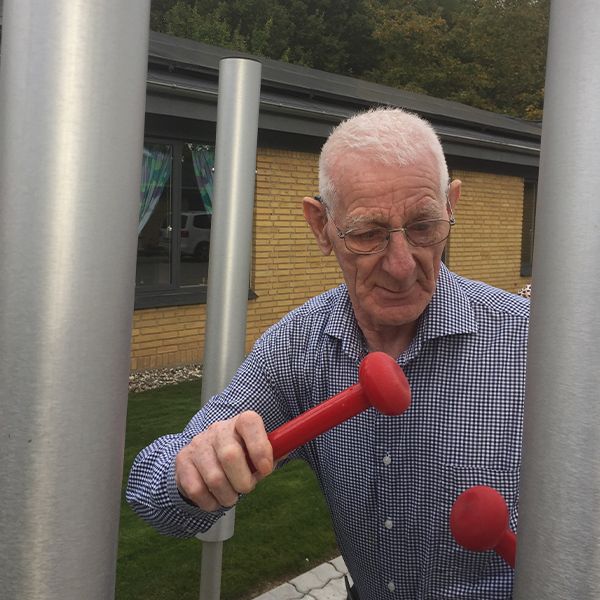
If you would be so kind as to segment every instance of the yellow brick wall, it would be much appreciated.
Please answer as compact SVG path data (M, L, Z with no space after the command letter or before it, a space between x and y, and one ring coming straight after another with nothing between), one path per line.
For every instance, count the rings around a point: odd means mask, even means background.
M520 271L524 178L512 176L466 171L452 170L452 177L462 181L462 195L455 212L457 223L453 230L448 246L448 258L447 263L450 269L459 274L472 279L480 280L500 288L515 292L528 282L530 278L521 278Z
M317 167L319 157L313 154L260 148L257 159L257 191L255 201L254 245L251 280L252 288L259 298L249 303L247 332L249 345L267 328L296 306L301 304L311 297L340 283L342 278L334 257L323 257L303 216L302 201L304 196L318 193Z
M258 152L253 237L251 286L258 298L249 301L248 310L246 348L247 352L259 335L289 311L311 297L340 283L343 279L334 258L322 256L303 217L302 198L318 191L317 154L260 148ZM463 194L456 211L457 223L449 243L449 267L464 276L485 281L514 292L527 281L519 276L523 190L523 178L453 170L453 177L463 180ZM131 369L136 370L202 362L206 315L205 305L137 310L134 314L131 359Z
M195 363L200 361L204 340L206 316L205 305L144 309L135 311L133 317L131 349L131 370L138 370Z

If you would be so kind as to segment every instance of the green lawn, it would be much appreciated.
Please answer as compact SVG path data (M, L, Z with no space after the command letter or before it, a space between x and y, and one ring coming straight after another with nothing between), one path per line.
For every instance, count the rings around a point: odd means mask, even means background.
M254 596L338 554L327 509L313 474L302 462L294 461L261 482L255 491L240 502L236 511L235 535L224 544L221 600L243 600ZM201 544L198 540L180 540L159 535L134 514L122 499L116 590L116 600L194 600L198 599ZM160 435L180 431L197 409L200 396L200 383L196 381L131 395L129 399L124 474L124 485L132 461L139 450Z

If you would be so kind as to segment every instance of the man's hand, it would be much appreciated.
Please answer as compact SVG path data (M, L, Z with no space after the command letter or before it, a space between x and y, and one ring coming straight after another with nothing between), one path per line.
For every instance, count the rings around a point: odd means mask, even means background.
M261 416L254 412L247 411L225 421L216 422L205 431L195 436L190 443L179 452L176 458L176 484L181 494L205 511L214 511L221 507L230 507L236 503L240 493L250 493L259 481L274 469L272 449ZM246 457L246 450L257 471L252 473Z

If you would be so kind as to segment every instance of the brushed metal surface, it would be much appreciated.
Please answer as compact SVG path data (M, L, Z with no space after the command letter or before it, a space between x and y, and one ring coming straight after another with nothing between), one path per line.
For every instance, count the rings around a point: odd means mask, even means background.
M244 359L245 351L248 290L250 279L258 122L262 65L257 61L239 58L225 58L219 62L219 89L215 154L214 196L209 263L206 330L201 405L205 404L213 395L224 389ZM235 513L233 509L206 533L197 536L203 543L200 585L200 600L218 600L220 595L221 570L223 541L233 536Z
M556 0L552 2L542 138L540 183L536 219L531 325L527 367L528 372L515 589L516 600L597 600L600 596L600 274L598 259L600 255L600 112L598 104L600 92L600 4L595 0Z
M0 597L13 600L105 600L114 596L114 586L134 283L150 1L5 0L0 73L0 482Z
M214 211L212 223L208 284L206 338L202 396L202 404L225 387L245 357L246 315L250 273L257 142L260 90L261 64L256 61L238 58L228 58L220 61L214 184Z

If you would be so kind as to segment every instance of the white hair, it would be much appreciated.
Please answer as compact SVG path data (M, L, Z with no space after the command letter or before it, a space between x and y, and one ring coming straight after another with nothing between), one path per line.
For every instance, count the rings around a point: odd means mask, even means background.
M332 132L322 148L319 163L319 192L324 203L332 209L336 199L335 168L341 159L349 155L358 160L363 159L385 165L403 167L415 165L420 161L434 159L437 164L439 175L440 198L445 198L448 184L448 170L440 141L431 124L417 115L398 108L376 108L353 116L339 124Z

